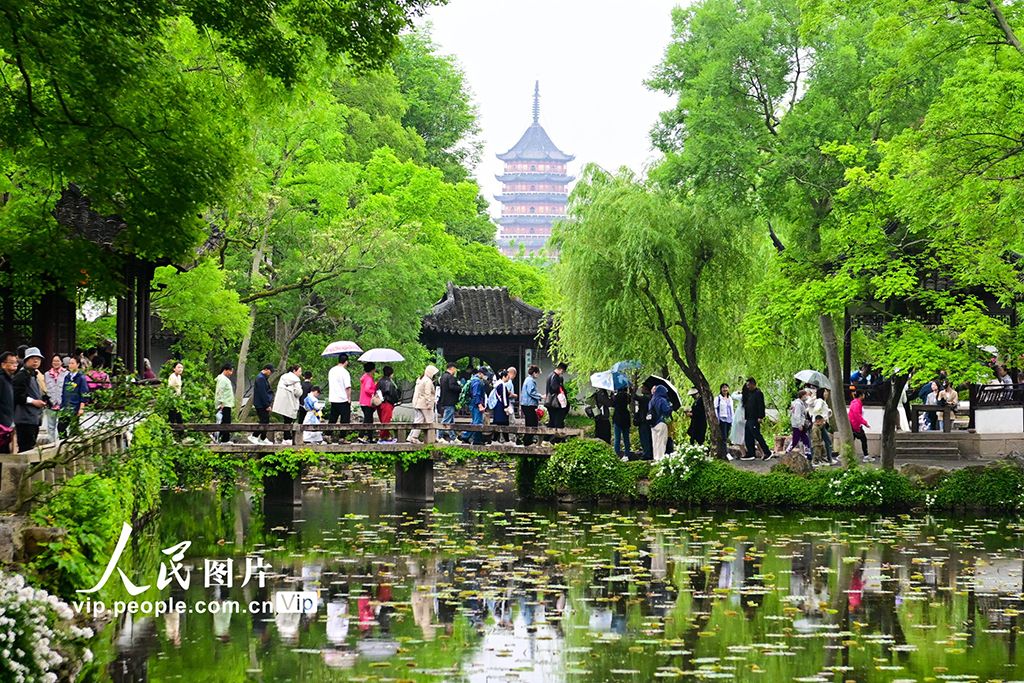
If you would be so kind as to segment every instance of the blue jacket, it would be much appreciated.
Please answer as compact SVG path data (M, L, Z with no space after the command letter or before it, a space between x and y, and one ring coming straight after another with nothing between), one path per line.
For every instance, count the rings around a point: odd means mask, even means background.
M669 416L673 409L667 398L667 388L662 385L654 386L653 395L649 404L648 411L650 418L649 423L652 428L661 423Z
M62 394L61 405L62 409L66 409L76 413L82 404L89 402L89 393L87 379L81 370L73 374L69 372L65 377Z
M486 404L486 394L487 394L485 381L475 376L471 380L469 396L471 406L477 406Z
M253 407L259 409L270 408L273 402L273 392L268 377L261 371L256 377L254 381L253 396Z
M535 407L539 405L542 397L538 390L536 379L529 375L523 384L519 403L523 406Z

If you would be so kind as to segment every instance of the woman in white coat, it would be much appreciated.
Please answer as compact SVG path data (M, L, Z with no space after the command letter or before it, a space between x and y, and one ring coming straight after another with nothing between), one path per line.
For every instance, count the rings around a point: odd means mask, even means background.
M294 424L298 412L300 399L302 395L301 367L296 364L289 367L287 372L283 374L279 380L274 396L272 412L281 416L283 424ZM286 445L291 444L291 439L286 439L281 442Z
M433 379L438 374L438 368L429 364L425 369L424 374L416 381L412 402L415 413L413 420L416 423L434 423L435 393ZM419 439L420 430L414 429L409 432L408 443L422 443Z

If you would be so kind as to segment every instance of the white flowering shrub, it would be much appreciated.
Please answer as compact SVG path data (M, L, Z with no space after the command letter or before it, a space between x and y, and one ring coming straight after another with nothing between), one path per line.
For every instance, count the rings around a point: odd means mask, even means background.
M27 584L21 575L0 572L0 681L10 681L16 683L55 683L59 681L73 681L83 665L92 660L92 654L87 645L93 634L91 629L76 626L73 622L74 614L71 608L57 597Z
M668 454L661 460L655 464L652 474L656 477L668 477L678 484L688 481L697 470L704 464L713 460L711 453L707 447L687 443L689 444L676 444L676 450L672 453Z

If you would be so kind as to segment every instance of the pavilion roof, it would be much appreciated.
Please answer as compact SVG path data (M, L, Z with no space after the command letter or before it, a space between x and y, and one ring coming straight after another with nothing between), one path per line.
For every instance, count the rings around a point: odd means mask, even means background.
M529 305L510 295L506 287L466 287L456 286L449 282L446 292L423 320L423 330L459 335L490 335L535 336L545 316L544 311Z

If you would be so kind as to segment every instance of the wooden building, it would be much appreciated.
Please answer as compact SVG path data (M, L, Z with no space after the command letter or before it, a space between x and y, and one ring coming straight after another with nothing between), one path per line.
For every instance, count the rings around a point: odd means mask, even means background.
M483 364L495 369L517 367L521 381L529 364L536 364L545 372L550 371L551 364L545 350L545 342L550 322L549 314L510 295L506 287L458 287L449 282L446 292L422 322L421 342L447 361L457 363L462 370Z

